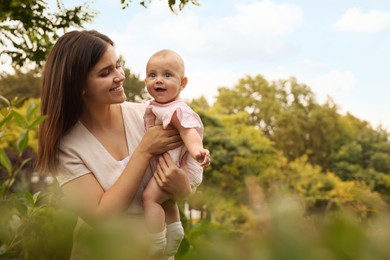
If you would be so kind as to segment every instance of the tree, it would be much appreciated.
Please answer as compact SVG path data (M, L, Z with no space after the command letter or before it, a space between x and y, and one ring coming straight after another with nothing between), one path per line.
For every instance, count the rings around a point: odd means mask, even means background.
M57 0L58 12L49 12L47 2L43 0L4 0L0 2L0 33L2 36L0 39L0 52L12 58L12 64L18 68L30 62L38 65L42 64L53 44L66 29L72 27L80 28L84 23L92 20L96 13L90 10L87 4L69 9L65 8L61 0ZM3 56L2 59L7 58Z
M145 83L139 79L139 75L133 74L129 68L124 68L126 79L123 85L126 96L128 101L136 102L140 102L140 101L149 99L150 97L148 93L145 88Z
M168 5L171 11L176 14L180 11L182 11L185 6L190 3L194 5L199 6L199 4L197 0L182 0L178 1L174 0L168 0ZM133 0L121 0L122 7L123 9L127 8L132 1ZM140 3L142 6L146 7L153 1L151 0L146 0L144 1L140 1Z
M211 151L212 157L212 163L211 167L206 169L203 181L204 185L215 190L220 194L224 196L231 196L236 197L238 201L245 189L244 180L246 176L257 176L266 168L273 164L276 159L276 152L271 141L261 132L253 126L248 126L242 123L247 116L245 113L239 113L232 115L219 115L213 108L203 109L196 109L201 118L205 126L204 146Z
M354 181L343 181L332 172L322 173L321 167L315 166L306 161L308 157L304 156L293 161L279 160L279 165L275 165L267 169L263 174L259 176L259 180L262 185L268 191L275 192L282 192L297 195L303 200L309 212L325 212L330 210L347 209L364 218L375 212L384 205L382 197L377 192L373 192L370 187L362 183Z
M215 106L221 114L235 114L239 112L243 112L248 114L247 120L246 124L253 126L259 129L269 138L275 143L276 148L283 151L285 155L289 160L293 160L307 153L311 162L318 163L322 166L327 164L326 158L329 153L330 148L327 146L334 136L337 129L337 108L331 101L322 106L316 103L314 95L308 86L298 83L296 79L292 78L269 83L264 77L259 75L255 77L246 77L240 80L236 86L232 89L224 88L219 89L219 94Z
M249 114L247 124L257 127L263 131L266 136L271 137L274 131L276 117L278 116L281 110L281 105L285 97L284 93L274 85L269 84L267 80L262 75L258 75L254 77L247 76L239 80L238 84L233 89L225 88L220 88L216 103L218 104L217 107L221 113L228 114L234 114L243 111Z
M191 100L190 106L195 109L206 109L210 108L210 106L205 96L202 95L202 96L196 99Z
M368 122L359 119L350 114L343 116L338 113L338 107L330 97L324 104L317 104L314 94L308 86L298 83L294 77L287 80L281 80L269 83L261 75L253 77L246 77L240 80L234 88L220 88L216 103L213 105L213 109L222 115L240 117L240 123L259 129L274 143L274 148L282 152L290 163L304 156L307 158L307 162L314 166L320 166L321 173L332 172L343 181L359 181L382 193L390 188L390 150L389 133L382 129L374 130ZM234 127L238 126L237 121Z
M39 98L40 94L41 76L41 72L39 68L34 69L26 72L25 73L20 70L16 69L14 74L9 74L4 73L0 74L0 94L8 99L12 99L14 97Z

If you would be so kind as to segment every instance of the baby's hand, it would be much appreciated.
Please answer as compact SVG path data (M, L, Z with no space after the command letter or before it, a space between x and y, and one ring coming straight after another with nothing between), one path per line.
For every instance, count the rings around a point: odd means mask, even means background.
M201 149L196 155L195 158L200 164L203 168L210 166L211 162L210 154L209 150L205 149Z

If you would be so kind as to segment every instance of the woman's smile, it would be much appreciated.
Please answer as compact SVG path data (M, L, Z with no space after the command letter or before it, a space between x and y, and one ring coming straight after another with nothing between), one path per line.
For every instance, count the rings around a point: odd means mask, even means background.
M124 91L124 89L122 85L119 86L114 88L113 88L108 91L112 92L120 92Z

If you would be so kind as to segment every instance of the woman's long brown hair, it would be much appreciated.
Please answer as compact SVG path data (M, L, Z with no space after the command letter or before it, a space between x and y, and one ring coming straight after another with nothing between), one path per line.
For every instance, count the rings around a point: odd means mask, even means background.
M105 35L93 30L75 31L69 32L60 37L51 50L45 63L41 93L41 115L47 115L46 119L41 125L39 131L39 139L36 169L37 173L55 173L58 165L58 148L61 137L79 120L82 110L82 93L86 83L88 73L97 63L106 50L108 45L114 45L113 41Z

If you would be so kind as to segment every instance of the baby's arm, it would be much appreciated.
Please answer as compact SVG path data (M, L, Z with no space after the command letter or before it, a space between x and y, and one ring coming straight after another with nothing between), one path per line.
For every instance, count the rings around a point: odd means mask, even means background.
M210 154L209 150L205 149L204 149L201 137L197 131L193 128L186 128L182 126L175 112L172 117L171 124L178 130L183 141L185 145L191 156L197 160L203 168L209 166L210 162Z

